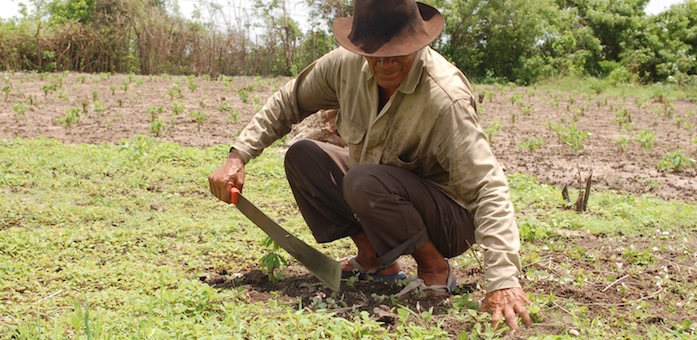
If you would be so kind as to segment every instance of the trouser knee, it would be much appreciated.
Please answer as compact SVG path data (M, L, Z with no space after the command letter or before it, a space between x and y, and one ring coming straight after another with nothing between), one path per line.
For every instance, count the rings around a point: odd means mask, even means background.
M287 170L295 165L300 164L304 161L306 161L309 154L308 150L311 148L316 146L312 141L308 140L299 140L291 145L286 152L284 160L284 166L286 170Z
M357 215L361 215L361 212L366 209L370 209L371 202L374 202L375 198L387 193L387 189L384 184L379 180L379 165L363 164L365 165L359 165L349 170L344 178L343 185L344 197L350 206Z

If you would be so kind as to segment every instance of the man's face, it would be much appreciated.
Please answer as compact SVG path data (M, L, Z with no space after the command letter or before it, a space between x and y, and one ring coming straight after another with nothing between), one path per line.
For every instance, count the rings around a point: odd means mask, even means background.
M406 56L390 57L365 57L370 67L371 71L379 86L389 90L396 90L409 72L414 61L416 53L414 53Z

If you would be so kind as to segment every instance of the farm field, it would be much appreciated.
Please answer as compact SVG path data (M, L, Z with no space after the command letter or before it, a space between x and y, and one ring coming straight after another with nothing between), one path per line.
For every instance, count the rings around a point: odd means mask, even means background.
M508 175L521 232L525 288L533 303L534 327L515 334L489 328L489 315L476 313L483 278L476 249L451 260L459 282L457 294L445 301L428 297L392 298L404 283L384 284L346 279L339 294L332 294L290 258L271 281L258 262L273 250L260 243L265 235L233 208L217 201L208 193L207 175L223 161L231 140L285 78L238 77L228 78L61 73L52 74L2 73L0 103L0 338L227 338L362 338L459 338L577 336L585 337L694 338L697 334L697 186L694 161L697 156L697 95L693 88L605 86L590 82L548 84L535 87L474 85L482 125ZM302 222L283 177L283 140L249 164L246 195L301 238L336 259L353 253L348 241L317 246ZM569 185L572 202L592 172L592 189L586 212L576 213L562 198L562 185ZM405 257L404 268L413 275L416 267Z

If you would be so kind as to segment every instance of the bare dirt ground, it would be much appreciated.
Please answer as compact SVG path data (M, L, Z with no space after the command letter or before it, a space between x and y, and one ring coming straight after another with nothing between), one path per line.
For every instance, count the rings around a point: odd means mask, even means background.
M507 172L533 174L543 183L554 185L578 185L579 179L593 172L593 188L695 202L697 198L697 183L694 167L680 172L660 171L656 167L665 155L678 150L688 158L697 158L697 144L692 141L697 135L697 106L694 100L671 100L658 96L651 99L581 95L528 88L475 86L475 92L481 96L479 111L482 125L491 137L494 151ZM248 78L239 77L215 81L199 78L94 74L49 74L3 73L5 90L0 95L0 139L48 137L71 143L118 143L136 134L155 135L157 139L198 147L230 143L253 114L286 79ZM659 289L636 272L619 270L615 284L598 284L591 289L553 281L529 286L534 293L554 292L559 302L574 301L587 304L593 313L632 313L627 301L650 299ZM302 268L289 267L281 281L273 283L255 269L245 273L210 273L200 279L221 288L243 285L247 287L250 302L277 298L296 304L299 299L303 305L318 309L330 293ZM543 260L529 265L540 271L551 273L564 270L560 265L571 262L583 268L589 276L617 272L617 268L631 268L628 258L618 256L617 250L643 240L627 238L612 240L612 249L592 235L573 235L573 242L598 253L598 263L591 265L557 252L540 254ZM390 311L396 304L375 297L396 292L401 288L397 284L363 281L350 284L346 280L342 286L342 305L328 305L336 314L351 317L359 310L365 310L388 327L395 326L399 316ZM448 312L463 294L471 294L475 300L483 297L476 285L484 280L477 265L460 266L454 263L459 285L455 296L448 298L409 298L401 303L418 312L432 308L447 331L456 334L471 327L449 317ZM678 254L663 254L661 258L651 263L644 271L660 273L668 271L680 282L695 282L697 272L677 260ZM645 322L662 324L681 321L681 315L659 306L647 311ZM562 138L574 134L570 130L555 132L554 124L568 128L573 121L577 131L591 133L574 151ZM570 324L570 320L548 323L539 319L536 331L528 330L519 335L561 332ZM688 297L685 291L659 288L665 301L679 301ZM63 122L72 107L79 115L79 121L68 128ZM644 141L651 143L650 132L655 133L651 147L640 144L640 131L645 131ZM403 265L406 272L413 272L414 264L405 259ZM538 149L532 148L533 136L544 142ZM571 242L571 236L559 235L557 242ZM174 102L183 105L183 111L177 114L173 108ZM155 120L162 121L164 129L153 129ZM20 114L22 102L27 110Z

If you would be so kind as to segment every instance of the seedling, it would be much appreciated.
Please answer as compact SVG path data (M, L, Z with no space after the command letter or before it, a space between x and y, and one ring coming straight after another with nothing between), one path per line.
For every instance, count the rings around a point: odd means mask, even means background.
M561 141L572 149L576 153L577 153L584 148L583 142L587 138L591 136L589 132L577 129L574 122L571 122L568 127L561 124L550 122L549 124L552 129L558 136Z
M501 129L503 126L503 122L499 120L495 120L497 121L492 121L489 126L485 129L484 128L484 132L490 144L494 145L495 144L494 137Z
M281 255L278 252L280 248L268 235L265 239L260 242L261 244L269 250L269 252L261 257L260 261L259 261L262 266L263 270L268 274L270 282L275 282L280 278L280 274L276 271L283 266L287 266L288 264L287 260Z
M224 112L229 112L233 110L233 107L226 101L221 101L217 108L218 108L219 111Z
M57 90L58 86L57 84L53 83L45 85L44 84L41 88L44 93L46 97L51 93Z
M249 100L249 93L243 88L241 88L237 90L237 92L241 101L246 104Z
M635 137L635 140L644 148L649 151L653 149L655 142L655 135L656 135L655 131L645 128L646 129L642 129Z
M175 116L177 116L183 113L184 111L184 105L178 102L174 102L172 105L172 110Z
M228 120L233 123L237 123L238 122L240 118L240 114L236 111L231 111L228 116Z
M82 99L80 103L82 108L82 112L86 115L88 114L88 109L90 102L88 99Z
M147 112L150 117L151 122L153 122L157 119L158 115L164 112L163 108L161 107L156 107L150 106L147 108Z
M6 85L4 86L3 86L2 90L5 94L5 100L7 103L9 96L9 95L11 91L11 87L10 85Z
M95 111L96 112L101 114L101 113L105 112L106 107L105 106L101 101L97 100L96 99L93 103L93 107Z
M149 128L150 133L154 135L155 137L159 137L165 134L166 130L166 124L158 118L154 118Z
M626 108L622 108L618 110L617 110L615 114L615 121L618 125L620 129L625 128L631 128L632 124L632 119L631 114Z
M183 95L181 89L177 83L173 83L172 87L168 90L168 93L171 99L179 98L183 98Z
M75 107L68 109L66 113L63 117L59 118L59 124L63 125L67 128L69 129L70 128L74 125L78 125L80 118L80 109Z
M197 83L196 85L195 78L192 76L190 76L186 79L188 79L188 87L191 92L195 92L197 88Z
M657 167L658 171L667 171L676 173L684 170L687 168L694 168L695 164L695 159L690 158L682 154L681 150L677 150L662 157Z
M28 107L25 103L21 102L17 102L13 104L12 107L16 114L16 117L23 117L28 109Z
M621 136L614 141L614 142L619 148L622 153L626 152L628 148L631 143L631 139L625 136Z
M528 139L520 144L519 148L527 150L531 152L532 152L541 148L544 144L544 140L533 136Z
M194 111L190 113L195 120L197 124L197 131L201 132L200 131L203 123L208 118L208 114L204 112L202 112L198 110L194 110Z
M120 87L124 92L125 93L127 92L129 87L129 83L128 82L124 82L122 83L121 83Z

